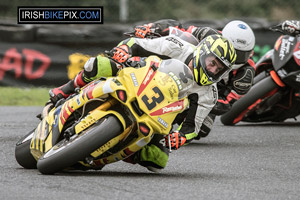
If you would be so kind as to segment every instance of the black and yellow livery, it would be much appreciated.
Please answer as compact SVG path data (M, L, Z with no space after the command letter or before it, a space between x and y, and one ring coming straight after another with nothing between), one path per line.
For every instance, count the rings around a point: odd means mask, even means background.
M193 75L189 68L184 64L177 60L172 59L163 61L157 57L151 56L146 59L146 66L138 69L129 67L121 70L117 77L112 77L105 80L95 80L82 89L79 93L56 105L40 123L31 136L30 151L37 162L37 167L40 172L44 174L52 174L67 168L80 165L88 169L91 168L95 169L102 168L104 165L124 159L138 151L150 142L154 134L160 134L167 135L170 131L172 127L172 123L178 113L182 112L188 106L188 101L186 97L186 92L193 84Z

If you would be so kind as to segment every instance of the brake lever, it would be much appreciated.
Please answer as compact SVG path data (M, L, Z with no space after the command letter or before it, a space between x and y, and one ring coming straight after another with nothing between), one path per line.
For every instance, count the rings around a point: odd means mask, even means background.
M135 36L134 32L126 32L122 34L126 35L124 36L134 37L135 37Z
M162 36L158 33L152 32L148 35L147 34L145 38L151 39L159 37L160 37ZM130 37L134 37L138 38L140 37L136 37L134 33L135 32L127 32L123 33L124 35Z
M278 24L278 25L273 26L268 29L275 32L285 33L284 32L282 29L282 24Z

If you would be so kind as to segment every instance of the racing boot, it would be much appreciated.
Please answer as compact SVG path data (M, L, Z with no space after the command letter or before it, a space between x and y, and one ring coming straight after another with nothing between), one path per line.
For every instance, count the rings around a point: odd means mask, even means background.
M75 92L76 87L77 88L80 88L86 85L87 84L83 79L83 71L82 71L78 74L77 74L75 78L67 83L61 86L50 90L49 93L51 102L55 105L60 99L65 98L65 99Z
M133 164L138 164L142 166L147 168L150 171L155 172L159 172L166 167L169 155L168 149L164 147L164 142L165 140L163 135L160 135L156 134L152 139L149 144L143 147L143 148L132 155L123 160L125 162Z
M159 148L152 144L153 145L147 146L148 145L145 146L139 151L130 156L123 160L125 162L132 164L138 164L142 166L147 168L150 171L157 173L161 171L166 165L168 160L168 154L160 150L159 149Z

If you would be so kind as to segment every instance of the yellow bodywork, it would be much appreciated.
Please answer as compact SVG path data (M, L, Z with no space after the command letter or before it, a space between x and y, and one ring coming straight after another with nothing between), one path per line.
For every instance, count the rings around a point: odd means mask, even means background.
M91 100L98 99L108 94L111 98L108 101L91 111L78 122L75 126L75 133L79 134L83 133L96 122L107 115L113 115L117 117L122 124L124 131L90 154L94 159L93 165L102 165L114 162L125 158L136 152L149 143L155 133L166 135L170 132L174 120L177 114L181 112L188 106L188 98L178 99L179 89L178 80L176 83L176 78L156 70L154 66L159 66L160 60L156 57L148 57L146 66L138 69L128 67L120 71L119 76L110 78L105 81L95 81L82 89L80 93L64 103L60 109L57 108L50 111L47 117L42 120L36 129L30 147L32 153L37 160L44 152L45 154L57 141L53 140L59 137L67 119L73 112ZM137 132L137 137L133 140L125 147L118 152L105 158L97 159L100 155L124 140L133 132ZM124 119L121 114L109 108L120 103L129 108L136 121L127 127ZM137 113L133 106L133 102L137 102L138 106L144 114ZM144 134L141 130L140 123L149 128L149 131ZM82 162L80 163L84 165L91 165Z

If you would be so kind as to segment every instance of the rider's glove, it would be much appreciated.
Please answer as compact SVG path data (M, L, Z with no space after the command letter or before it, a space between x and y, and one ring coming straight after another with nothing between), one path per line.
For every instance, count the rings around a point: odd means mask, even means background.
M136 26L135 29L134 33L136 37L140 38L144 38L151 35L151 33L153 33L153 31L151 29L151 28L153 24L151 23L148 24L140 26Z
M287 20L283 22L282 25L282 30L289 34L295 35L300 33L300 21L292 20Z
M129 49L129 47L125 44L122 45L118 47L114 47L110 52L112 57L111 58L117 62L121 64L125 63L130 56Z
M184 134L181 133L177 131L171 133L165 137L165 143L167 148L172 147L170 148L176 150L178 149L185 144L187 140Z

